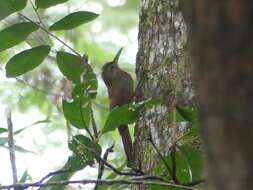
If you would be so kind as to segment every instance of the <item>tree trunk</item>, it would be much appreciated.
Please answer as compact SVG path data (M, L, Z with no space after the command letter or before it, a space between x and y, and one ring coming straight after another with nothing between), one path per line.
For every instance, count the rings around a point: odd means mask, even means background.
M181 13L179 9L178 0L142 0L141 4L139 30L139 47L136 66L137 83L136 96L138 102L152 97L162 100L162 104L151 109L144 109L135 127L135 167L140 169L151 175L160 159L149 141L150 133L156 146L163 155L167 154L171 145L171 128L173 121L171 114L176 104L185 105L191 105L193 100L193 95L191 79L191 66L189 61L189 57L186 52L187 47L186 38L186 27Z
M207 165L206 169L207 181L207 189L214 190L232 190L253 189L253 169L252 165L253 157L252 147L253 141L253 65L253 40L252 35L253 27L252 23L253 19L253 1L239 1L231 0L227 1L213 0L200 0L188 1L182 0L182 4L184 8L185 17L188 21L195 66L195 79L200 109L200 116L202 127L202 135L205 145L205 149L207 157Z

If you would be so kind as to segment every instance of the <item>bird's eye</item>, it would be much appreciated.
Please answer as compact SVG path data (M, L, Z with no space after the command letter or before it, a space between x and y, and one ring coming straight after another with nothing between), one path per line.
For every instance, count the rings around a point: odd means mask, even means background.
M114 65L110 65L109 69L112 70L114 67Z

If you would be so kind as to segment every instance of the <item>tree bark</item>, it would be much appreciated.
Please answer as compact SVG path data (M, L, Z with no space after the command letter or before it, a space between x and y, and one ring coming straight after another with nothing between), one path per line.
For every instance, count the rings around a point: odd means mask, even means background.
M192 43L192 53L194 58L195 70L195 79L200 109L200 118L202 126L202 135L205 146L205 150L207 157L206 161L207 189L214 190L232 190L253 189L253 169L252 165L253 157L252 147L253 141L253 63L253 40L252 35L253 27L252 23L253 17L253 1L239 1L231 0L227 1L213 0L201 0L187 1L182 0L182 6L184 9L184 15L189 25L190 36Z
M147 173L152 174L156 165L160 162L160 158L148 140L151 135L156 147L158 148L162 155L166 155L171 147L171 133L173 122L171 114L176 104L187 105L191 105L193 101L193 93L191 79L191 66L187 52L186 26L184 22L182 14L179 9L178 0L142 0L141 4L139 30L139 48L137 56L136 69L137 81L136 98L138 102L152 97L162 100L162 104L151 109L144 109L135 127L135 167L144 171Z

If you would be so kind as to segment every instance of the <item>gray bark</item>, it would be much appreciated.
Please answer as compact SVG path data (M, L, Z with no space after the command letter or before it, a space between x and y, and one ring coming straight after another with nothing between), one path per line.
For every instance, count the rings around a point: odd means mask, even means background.
M176 104L185 105L191 105L193 101L193 93L191 79L191 67L187 51L186 26L179 8L178 0L142 0L141 4L139 30L139 47L136 65L137 84L136 95L137 101L141 101L148 98L157 98L162 100L162 104L151 109L144 109L135 127L135 167L151 174L157 164L160 160L153 148L148 140L150 134L152 134L152 139L163 155L168 153L171 143L171 127L173 123L171 115L173 108Z

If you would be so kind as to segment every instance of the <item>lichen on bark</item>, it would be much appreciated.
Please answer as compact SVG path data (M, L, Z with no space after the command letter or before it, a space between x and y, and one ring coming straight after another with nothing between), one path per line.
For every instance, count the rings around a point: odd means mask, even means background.
M135 167L151 174L159 161L160 161L154 149L148 139L150 134L155 144L164 155L168 153L171 143L171 126L173 122L170 116L170 114L176 104L191 105L193 100L193 93L191 79L191 66L187 52L187 48L186 26L184 22L182 14L179 7L178 0L142 0L141 3L139 29L139 48L136 60L136 73L137 79L136 100L139 101L152 97L162 100L162 104L150 109L143 110L137 122L135 130Z

